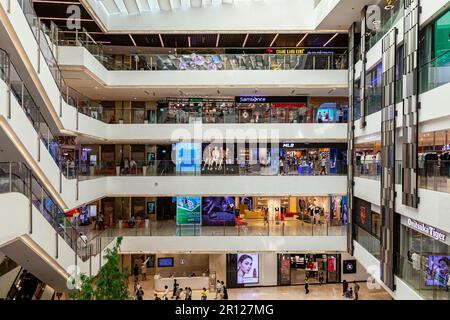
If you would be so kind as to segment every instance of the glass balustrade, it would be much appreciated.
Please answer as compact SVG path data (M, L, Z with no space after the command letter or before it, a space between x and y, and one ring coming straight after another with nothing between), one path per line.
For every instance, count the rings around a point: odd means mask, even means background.
M80 236L80 232L67 218L64 213L31 171L26 164L18 162L0 162L0 193L8 193L15 192L24 194L29 199L31 203L42 215L68 245L81 257L85 260L101 251L108 243L104 239L101 241L99 240L106 235L100 233L95 239L95 241L91 240L86 242ZM102 241L102 246L98 243ZM33 219L29 220L33 223Z
M201 162L186 162L167 160L155 160L150 163L141 161L131 161L127 164L122 161L102 161L95 163L80 163L76 170L80 180L104 176L207 176L214 175L247 176L275 176L279 175L286 176L342 176L347 174L347 163L343 161L327 161L323 164L321 160L313 161L294 161L290 162L284 161L282 165L278 162L274 163L264 163L245 161L238 159L233 160L227 159L209 163L205 161Z

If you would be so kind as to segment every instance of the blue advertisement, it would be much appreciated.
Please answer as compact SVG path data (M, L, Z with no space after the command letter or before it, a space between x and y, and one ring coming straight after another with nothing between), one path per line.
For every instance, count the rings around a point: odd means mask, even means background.
M207 226L235 226L236 210L235 197L204 197L202 200L202 225Z
M201 143L179 142L174 145L175 152L176 158L176 172L193 173L198 172L200 175L201 169L201 164L202 160L201 155L202 154L201 147Z

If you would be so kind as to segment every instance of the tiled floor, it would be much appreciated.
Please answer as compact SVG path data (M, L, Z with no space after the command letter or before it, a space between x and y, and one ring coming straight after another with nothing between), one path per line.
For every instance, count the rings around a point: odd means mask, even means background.
M228 289L229 300L349 300L342 296L342 284L325 284L321 286L317 285L309 285L310 293L306 295L303 285L295 286L263 287ZM360 292L359 296L360 300L391 300L391 296L387 292L382 289L368 289L365 283L359 283L360 287ZM153 279L145 281L139 281L144 291L144 300L150 300L154 299ZM193 300L200 300L201 290L194 290L193 295ZM133 293L133 280L130 278L130 293ZM208 293L208 299L215 299L215 293ZM162 298L162 292L158 292L158 296ZM354 285L350 284L351 288ZM169 296L173 294L171 292Z

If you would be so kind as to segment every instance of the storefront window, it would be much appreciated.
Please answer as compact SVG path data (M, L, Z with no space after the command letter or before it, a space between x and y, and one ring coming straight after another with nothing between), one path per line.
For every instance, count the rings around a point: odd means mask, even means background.
M241 103L236 105L239 113L239 123L270 123L271 113L270 103L261 103L241 104Z
M409 228L402 220L401 233L400 256L400 266L398 275L423 297L430 300L450 300L450 295L447 289L448 280L450 276L450 248L446 237L440 241L430 237L420 232Z

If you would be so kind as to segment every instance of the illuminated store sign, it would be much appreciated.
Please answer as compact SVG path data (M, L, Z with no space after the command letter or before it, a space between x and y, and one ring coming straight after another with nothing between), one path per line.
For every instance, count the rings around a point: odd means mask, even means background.
M439 241L444 242L446 241L446 233L443 232L433 227L410 218L408 218L407 223L409 227L417 231L435 239Z
M242 103L265 103L267 102L267 98L265 97L257 97L251 96L253 97L239 97L239 102Z

